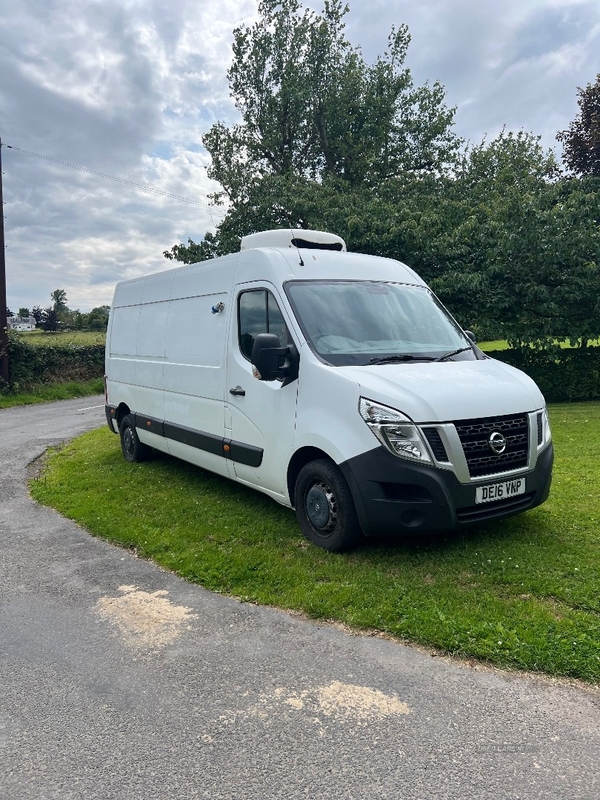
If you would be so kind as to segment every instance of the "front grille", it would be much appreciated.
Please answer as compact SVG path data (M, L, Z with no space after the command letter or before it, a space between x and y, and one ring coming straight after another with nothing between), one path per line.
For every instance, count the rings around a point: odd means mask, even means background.
M529 431L528 416L523 414L516 416L507 416L484 419L458 421L454 423L464 451L471 478L497 474L526 467L528 462L529 440ZM500 432L506 439L507 445L503 454L497 455L490 449L489 442L490 435L495 432Z

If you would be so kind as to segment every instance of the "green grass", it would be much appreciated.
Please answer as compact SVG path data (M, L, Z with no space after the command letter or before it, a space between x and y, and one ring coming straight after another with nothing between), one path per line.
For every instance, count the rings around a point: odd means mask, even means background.
M505 350L510 348L506 340L495 340L493 341L487 341L478 343L478 347L485 352L490 352L498 350ZM600 345L600 340L590 340L587 345L591 347ZM564 349L570 348L569 342L561 342L560 347Z
M503 340L495 340L493 341L489 341L478 343L478 347L485 352L489 352L499 350L505 350L509 348L507 341Z
M303 540L293 513L254 491L162 455L146 464L128 464L121 457L118 438L105 428L86 435L50 455L45 473L31 485L32 496L85 526L90 532L130 549L203 586L248 601L302 611L314 618L339 621L358 629L375 630L461 656L481 659L501 666L534 670L596 682L600 681L600 458L600 403L551 406L551 415L557 455L553 488L547 504L526 514L467 533L399 541L375 541L350 554L329 554Z
M104 393L103 378L81 382L70 382L41 385L26 392L4 395L0 394L0 409L24 405L48 402L57 400L70 399L98 394Z
M16 336L21 337L29 344L39 346L54 346L77 345L105 344L106 338L105 332L93 331L66 331L47 333L39 329L29 332L23 332L15 333Z

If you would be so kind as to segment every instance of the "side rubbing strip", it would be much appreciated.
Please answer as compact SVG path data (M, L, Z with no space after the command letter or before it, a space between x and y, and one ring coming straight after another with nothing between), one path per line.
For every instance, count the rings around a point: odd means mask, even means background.
M178 442L188 445L197 449L230 459L235 462L254 467L261 466L263 455L263 449L183 426L149 417L139 414L135 414L135 421L136 427Z
M260 466L263 456L263 449L253 446L234 441L228 441L230 448L230 453L229 457L235 462L254 467Z
M223 437L221 437L195 430L187 427L165 422L164 425L164 436L168 438L207 452L218 455L223 455Z

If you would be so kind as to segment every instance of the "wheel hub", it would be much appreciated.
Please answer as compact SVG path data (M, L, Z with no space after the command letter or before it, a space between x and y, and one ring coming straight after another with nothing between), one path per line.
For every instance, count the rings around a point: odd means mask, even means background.
M330 487L323 482L319 482L312 485L308 491L306 497L306 513L311 523L316 529L326 532L331 531L335 527L337 516L335 497Z

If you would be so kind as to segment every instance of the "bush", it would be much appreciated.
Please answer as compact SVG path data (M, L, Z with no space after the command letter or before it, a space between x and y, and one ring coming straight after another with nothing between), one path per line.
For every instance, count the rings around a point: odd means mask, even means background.
M488 351L488 355L523 370L527 374L537 383L548 402L556 402L594 400L600 399L600 347L562 349L551 353L525 347L500 351Z
M0 392L4 394L26 390L40 385L73 381L87 381L104 375L104 360L105 348L103 344L85 345L53 345L52 347L32 346L21 337L9 336L8 354L9 358L9 386L0 386Z

